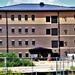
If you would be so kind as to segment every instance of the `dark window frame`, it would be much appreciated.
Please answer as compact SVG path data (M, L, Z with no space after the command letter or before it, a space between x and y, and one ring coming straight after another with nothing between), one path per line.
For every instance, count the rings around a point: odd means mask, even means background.
M25 57L29 57L29 54L27 53L25 53Z
M2 33L2 28L0 28L0 33Z
M32 21L36 20L35 19L35 15L32 15Z
M27 35L28 31L28 28L25 28L25 32Z
M61 46L59 47L64 47L64 41L60 41L59 45Z
M14 35L15 32L15 29L13 28L12 27L11 31Z
M2 19L2 15L0 15L0 21Z
M50 29L46 29L46 35L50 35Z
M74 20L75 18L75 13L74 15Z
M58 41L56 40L52 40L52 48L58 48Z
M0 45L2 45L2 43L4 42L0 41Z
M14 21L14 15L11 15L11 20Z
M18 15L18 20L21 21L21 15Z
M58 21L58 16L51 16L51 23L57 23Z
M52 28L52 36L54 36L58 35L58 28Z
M28 46L28 41L25 41L25 45Z
M28 21L28 15L25 15L25 20Z
M35 33L35 28L32 28L32 33Z
M74 26L74 30L75 32L75 28Z
M35 45L35 41L32 41L32 45Z
M11 45L12 43L12 46L15 46L15 41L12 41Z
M19 53L19 58L22 58L22 53Z
M22 46L22 41L18 41L18 45L21 46Z
M50 22L50 16L46 16L46 22Z
M19 28L18 31L19 34L23 33L22 32L22 28Z

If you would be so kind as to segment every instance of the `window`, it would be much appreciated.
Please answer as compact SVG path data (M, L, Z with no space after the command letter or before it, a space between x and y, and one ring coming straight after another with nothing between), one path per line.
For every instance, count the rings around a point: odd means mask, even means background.
M15 29L13 27L11 30L12 33L15 33Z
M60 47L64 47L64 41L60 41Z
M50 22L50 16L46 16L46 22Z
M13 22L14 18L14 15L11 15L11 19Z
M25 57L29 57L29 54L27 53L25 53Z
M0 42L0 45L2 45L2 39Z
M74 18L75 20L75 16L74 14Z
M22 45L22 41L19 41L19 45Z
M58 41L56 40L54 41L52 41L52 48L58 48Z
M32 15L32 21L36 20L35 19L35 15Z
M18 20L21 21L21 15L18 15Z
M35 33L35 28L32 28L32 33Z
M75 28L74 26L74 30L75 32Z
M50 35L50 29L46 29L46 34L49 35Z
M0 28L0 33L2 33L2 28Z
M19 33L22 33L22 29L20 27L18 30Z
M56 28L52 28L52 35L58 35L58 29Z
M25 15L25 19L27 22L28 18L28 15Z
M22 53L19 53L19 57L22 58Z
M28 33L28 28L25 28L25 33Z
M51 22L53 23L57 23L57 18L59 17L55 16L50 17L52 18Z
M15 41L13 41L10 43L14 46L15 45Z
M28 41L25 41L25 45L28 45Z
M35 41L32 41L32 45L35 45Z
M0 21L2 19L2 15L0 15Z
M74 42L75 44L75 39Z

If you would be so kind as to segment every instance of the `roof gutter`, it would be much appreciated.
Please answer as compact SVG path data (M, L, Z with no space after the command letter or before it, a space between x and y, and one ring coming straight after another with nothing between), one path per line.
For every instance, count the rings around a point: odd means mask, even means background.
M0 10L0 12L67 12L65 11L70 12L75 12L75 10Z

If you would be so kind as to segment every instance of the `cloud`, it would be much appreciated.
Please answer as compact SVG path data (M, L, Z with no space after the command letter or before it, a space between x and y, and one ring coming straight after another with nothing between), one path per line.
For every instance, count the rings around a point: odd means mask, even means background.
M61 4L60 0L11 0L13 1L10 0L9 1L6 5L6 6L11 5L23 3L37 3L44 2L46 4L59 5L66 5L62 3Z

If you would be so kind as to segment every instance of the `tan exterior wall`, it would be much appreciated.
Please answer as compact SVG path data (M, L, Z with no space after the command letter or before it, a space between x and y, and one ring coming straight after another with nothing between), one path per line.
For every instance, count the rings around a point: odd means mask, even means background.
M34 37L36 35L40 36L38 35L44 35L45 37L46 33L46 29L50 29L51 27L51 25L49 24L45 25L47 24L42 25L40 24L35 25L37 24L31 24L33 25L29 24L22 24L16 25L12 24L14 25L10 24L8 30L9 28L9 35L12 36L16 37L17 36L30 36L28 37L33 36ZM11 31L12 27L13 28L15 29L15 33L13 35ZM22 33L19 33L18 30L20 27L22 29ZM26 33L25 32L25 28L28 28L28 34ZM32 33L32 28L35 28L35 33Z
M75 53L75 29L74 31L75 24L61 24L60 27L60 40L63 41L64 41L64 47L61 47L60 49L61 51L60 52L61 56L65 56L65 51L67 51L68 55L70 53L74 54L72 53ZM64 30L66 29L67 30L67 34L65 34ZM66 46L66 44L67 44L67 45Z
M51 16L58 16L58 13L56 12L9 12L7 13L8 21L8 40L9 52L11 51L15 51L18 55L20 51L21 53L22 51L23 57L25 57L25 53L28 52L29 49L37 47L43 47L47 48L52 49L53 52L55 53L55 52L59 53L58 48L52 48L52 40L58 40L58 35L54 36L51 35L52 32L51 31L52 28L58 28L58 23L51 23ZM65 51L68 51L68 53L72 53L75 52L75 17L74 19L75 12L59 12L59 16L60 30L60 41L64 41L64 47L60 47L60 53L62 57L65 56ZM0 33L0 40L2 40L2 45L0 47L0 52L1 52L5 53L6 51L6 17L5 12L0 12L0 15L2 15L2 19L0 21L0 28L2 28L2 33ZM50 22L46 22L46 16L50 16ZM16 45L14 46L11 45L11 41L14 40L15 40ZM46 33L46 29L50 29L50 35L47 35ZM25 44L25 39L28 40L29 44L27 47ZM18 21L18 15L21 15L22 17L21 21ZM19 40L22 40L22 46L19 46L18 43ZM12 27L13 28L15 29L15 33L13 35L11 31ZM14 21L11 20L11 15L14 15L15 16ZM25 21L25 20L24 16L27 15L28 15L28 21ZM34 15L35 15L35 19L36 20L32 21L31 16ZM22 33L20 34L18 31L19 27L20 28L22 29ZM25 33L25 28L28 28L28 34ZM35 46L32 45L32 40L35 40ZM35 28L35 33L32 33L32 28ZM67 30L67 34L65 34L64 30ZM67 42L67 47L65 43L65 42Z
M0 24L0 29L2 29L2 32L0 32L0 37L6 37L6 25L4 24Z
M6 24L6 13L4 12L0 12L0 15L2 15L2 19L0 20L0 24Z
M14 47L14 48L35 48L35 47L50 47L51 44L49 40L50 40L50 38L48 38L47 37L45 38L44 36L42 39L41 37L35 38L35 37L34 38L23 38L21 37L21 38L18 38L18 37L17 38L9 38L9 46L10 46L10 48L13 48ZM17 45L13 46L11 45L11 42L12 40L15 40L15 43ZM22 46L20 46L18 45L18 42L20 40L22 41ZM28 45L25 45L25 40L28 40ZM32 40L35 40L35 45L32 45ZM45 39L47 39L45 40Z
M2 45L0 45L0 49L3 49L3 51L6 47L6 38L4 37L0 37L0 41L2 41Z
M75 24L75 17L74 19L75 12L60 12L59 17L60 15L60 24Z
M57 15L56 11L54 14L54 12L48 13L50 12L37 12L39 13L35 12L9 12L8 15L8 24L51 24L51 22L46 22L46 16L55 16L53 15L57 16ZM22 20L20 21L18 21L18 15L21 15L22 16ZM12 21L10 17L11 17L12 13L15 17L14 21ZM34 15L35 15L35 21L32 21L31 16ZM27 15L28 15L28 21L25 21L25 20L24 16Z

